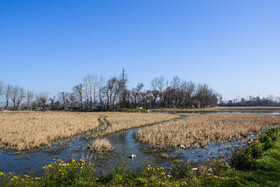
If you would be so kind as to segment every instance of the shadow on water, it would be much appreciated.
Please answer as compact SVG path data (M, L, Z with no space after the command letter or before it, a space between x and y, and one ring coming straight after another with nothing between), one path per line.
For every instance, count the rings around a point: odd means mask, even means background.
M140 143L134 139L134 133L141 128L147 128L151 126L146 126L119 132L106 136L106 137L113 145L115 149L112 152L100 154L90 152L87 148L95 139L91 135L87 133L69 140L63 140L55 142L51 147L47 147L36 150L21 152L20 153L13 151L0 150L0 171L24 174L32 174L35 176L41 176L43 171L42 167L51 163L54 158L60 159L66 162L70 161L72 159L83 159L95 162L98 167L98 173L101 174L112 169L120 160L125 160L127 164L128 169L132 171L141 171L145 165L149 164L160 167L163 166L168 166L174 159L187 160L191 160L195 162L203 162L209 159L218 157L221 159L226 159L234 147L244 143L245 139L243 142L239 141L227 143L211 143L203 148L196 149L195 147L185 150L180 149L176 150L171 149L161 150L155 149L145 144ZM182 120L188 116L182 115L179 117L170 121ZM127 157L132 154L136 154L137 158L133 160ZM161 125L168 122L162 122L154 125ZM256 113L259 114L268 114L266 113ZM249 112L240 112L244 114Z

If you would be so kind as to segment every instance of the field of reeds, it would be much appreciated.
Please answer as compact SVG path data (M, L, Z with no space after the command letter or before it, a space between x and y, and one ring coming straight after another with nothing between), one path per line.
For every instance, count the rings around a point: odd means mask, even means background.
M108 128L104 131L100 133L103 134L110 134L123 130L139 127L143 126L150 125L161 122L170 120L179 117L179 115L170 114L158 113L108 113L106 120L109 124Z
M136 138L140 141L148 144L154 147L161 148L171 147L175 148L181 145L185 145L187 147L191 147L192 145L203 146L207 145L209 142L226 141L238 140L238 139L247 137L252 134L256 134L264 130L268 127L280 124L280 115L259 115L237 114L207 114L201 115L197 114L189 117L185 119L174 122L171 122L161 125L138 130L136 134Z
M109 113L105 112L97 113L67 112L0 112L0 148L11 149L15 149L19 151L50 145L55 141L60 139L69 138L82 133L97 130L107 132L100 135L116 132L122 130L151 124L175 118L178 115L164 114L131 113ZM109 122L106 127L107 120Z

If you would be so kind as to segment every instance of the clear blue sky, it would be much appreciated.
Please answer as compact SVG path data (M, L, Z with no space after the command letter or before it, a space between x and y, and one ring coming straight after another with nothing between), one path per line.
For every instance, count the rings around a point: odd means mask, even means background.
M143 82L146 89L150 88L150 81L157 76L163 76L170 79L177 74L183 80L209 84L226 99L251 95L264 97L270 94L280 97L280 0L210 0L117 0L33 0L0 0L0 81L20 86L35 92L46 91L53 95L61 91L70 91L72 87L80 82L82 78L88 74L103 75L107 78L121 74L122 68L126 70L129 80L129 86L133 87L139 82Z

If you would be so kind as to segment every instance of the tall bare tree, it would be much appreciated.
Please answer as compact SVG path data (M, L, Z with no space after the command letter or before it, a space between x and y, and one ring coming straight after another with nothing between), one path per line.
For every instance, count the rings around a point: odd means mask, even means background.
M167 84L167 82L163 76L159 76L161 77L157 77L155 78L151 81L152 89L158 91L159 95L159 101L160 105L164 105L163 100L163 93L166 88Z
M142 83L138 83L136 87L137 88L132 88L131 93L130 91L130 96L133 104L135 108L136 106L137 108L138 103L140 99L139 98L141 91L141 90L144 86L144 84Z
M26 96L26 94L23 88L19 88L18 93L18 95L16 101L16 109L19 109L19 107L22 101Z
M26 107L28 110L31 106L31 103L34 97L34 96L33 92L29 91L26 93Z
M3 99L1 97L4 93L4 83L0 81L0 105L2 101L1 99Z
M6 102L5 106L6 110L9 106L9 101L11 97L12 90L12 86L8 84L5 88L5 98Z
M13 109L16 109L16 103L19 93L19 87L15 86L16 87L12 87L11 92L11 99L13 103Z
M84 96L83 89L84 88L83 84L78 84L80 85L76 85L73 89L75 95L78 99L77 98L78 102L79 100L80 108L83 108L84 104L83 106L83 94Z

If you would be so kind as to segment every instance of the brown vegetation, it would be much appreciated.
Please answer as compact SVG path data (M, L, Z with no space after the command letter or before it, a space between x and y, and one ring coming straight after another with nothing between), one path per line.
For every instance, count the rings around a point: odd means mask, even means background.
M18 150L23 150L41 147L42 146L49 145L58 139L69 138L81 133L95 130L100 131L98 134L103 135L127 129L152 124L158 122L165 121L176 117L176 115L166 114L156 114L134 113L108 113L106 112L94 113L48 112L0 112L0 148L14 148ZM109 120L110 125L106 127L106 120Z
M109 113L107 120L110 124L110 126L106 129L105 134L110 134L119 131L134 128L143 126L150 125L161 122L166 121L179 117L179 115L166 114L160 113L113 113Z
M78 113L56 112L12 112L8 113L0 113L0 148L15 148L18 150L22 150L34 148L49 144L56 140L64 138L68 138L80 133L95 129L98 125L98 119L101 114L91 113Z
M113 147L110 142L106 139L99 139L95 140L90 148L91 151L101 152L105 152L113 150Z
M170 122L166 124L143 129L139 130L136 134L136 138L140 141L151 145L155 147L161 148L172 147L176 148L180 145L185 144L189 147L193 145L193 144L203 146L207 144L211 141L225 141L236 140L240 138L249 136L251 134L256 134L261 131L270 126L277 125L280 123L280 115L258 115L236 114L207 114L205 115L194 115L182 120L174 122Z

